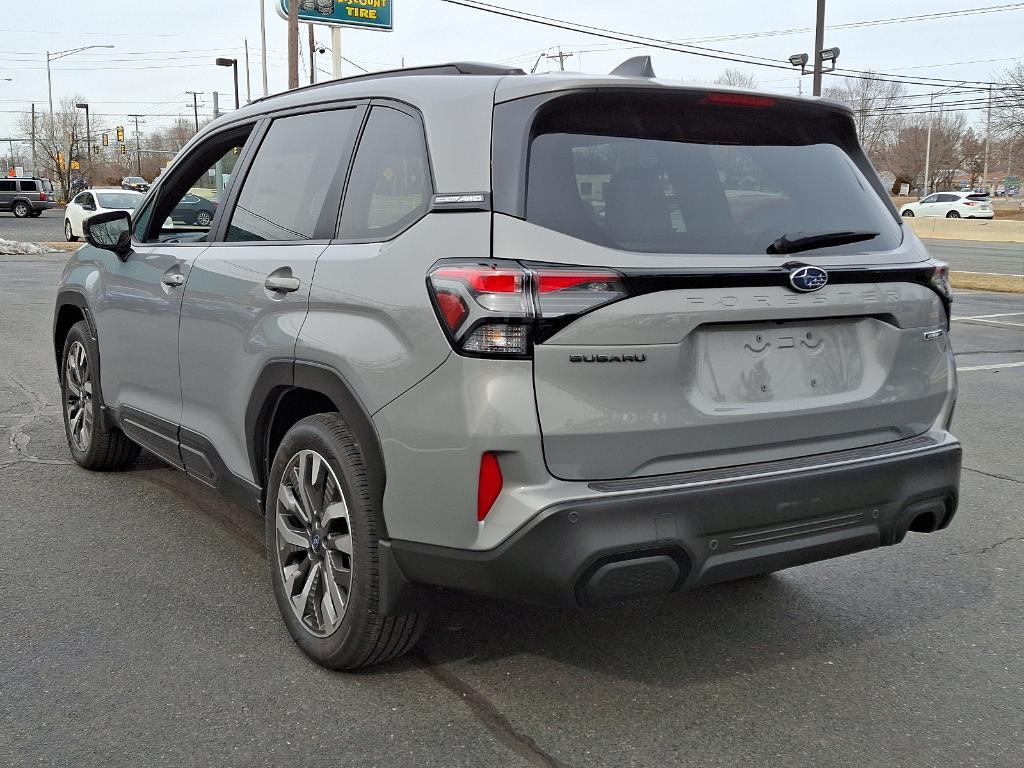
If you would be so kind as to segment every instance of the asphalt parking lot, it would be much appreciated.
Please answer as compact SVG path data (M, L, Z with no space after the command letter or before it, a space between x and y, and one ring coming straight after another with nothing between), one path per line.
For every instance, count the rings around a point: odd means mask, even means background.
M94 474L72 465L65 445L50 337L54 288L65 256L0 258L0 589L0 765L147 766L615 766L1020 766L1024 747L1024 523L1024 295L958 293L953 328L961 390L954 430L965 444L962 504L951 529L931 535L911 534L902 545L667 599L576 613L451 596L413 656L385 668L347 675L322 671L297 652L278 617L263 556L261 521L173 470L147 458L128 473Z
M56 242L65 240L63 225L64 221L64 207L47 209L39 217L19 219L10 213L0 213L0 239L37 242Z

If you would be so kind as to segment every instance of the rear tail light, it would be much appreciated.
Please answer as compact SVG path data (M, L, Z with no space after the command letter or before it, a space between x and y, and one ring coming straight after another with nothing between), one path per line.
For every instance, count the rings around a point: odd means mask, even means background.
M515 262L492 261L488 262L443 262L428 275L428 286L440 321L456 351L475 356L527 357L542 331L628 295L622 276L613 270L570 268L545 265L521 265Z
M40 201L46 201L48 200L47 193L45 192L40 192L40 198L39 196Z
M971 201L962 201L964 205L970 206L974 206L979 204Z
M949 265L945 263L939 262L934 266L932 275L929 282L931 286L939 295L942 300L946 310L947 320L947 330L948 328L949 320L953 295L949 277Z
M732 106L751 108L770 108L775 106L776 102L774 98L748 94L725 92L715 92L709 94L700 100L701 104Z
M496 454L486 451L481 457L478 487L478 502L477 509L478 521L483 521L489 512L501 491L503 486L503 479L499 463Z

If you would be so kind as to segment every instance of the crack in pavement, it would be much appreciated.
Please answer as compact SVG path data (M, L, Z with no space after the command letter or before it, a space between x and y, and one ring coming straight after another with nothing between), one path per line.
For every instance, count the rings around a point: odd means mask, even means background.
M948 553L948 556L959 556L970 555L987 554L1001 547L1006 544L1013 542L1024 542L1024 537L1018 536L1010 536L994 543L975 550L961 550Z
M996 473L992 473L965 466L961 469L995 479L1000 479L1020 484L1024 484L1024 481L1013 477Z
M421 651L416 651L415 656L426 673L435 679L441 686L460 697L476 718L503 744L532 765L541 768L568 768L567 764L560 761L542 748L529 736L518 729L480 692L461 679L457 674L433 662Z
M49 410L56 407L44 397L27 386L16 378L8 374L4 377L30 398L25 404L30 405L31 409L28 413L19 415L10 427L9 447L8 452L14 454L22 459L37 459L37 457L28 452L28 446L31 441L31 436L24 430Z
M25 457L6 462L0 462L0 471L16 465L23 464L29 464L49 466L75 466L74 462L66 460L54 459L42 459L35 457Z

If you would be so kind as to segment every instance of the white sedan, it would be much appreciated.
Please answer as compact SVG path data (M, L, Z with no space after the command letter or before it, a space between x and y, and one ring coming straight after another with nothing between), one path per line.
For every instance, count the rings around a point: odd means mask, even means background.
M66 205L64 230L67 241L73 242L84 236L84 222L90 217L101 212L117 210L134 210L144 197L142 193L116 188L94 188L81 192Z
M930 195L916 202L908 203L900 207L900 215L905 217L985 218L992 219L994 214L989 198L986 194L970 192L943 192Z

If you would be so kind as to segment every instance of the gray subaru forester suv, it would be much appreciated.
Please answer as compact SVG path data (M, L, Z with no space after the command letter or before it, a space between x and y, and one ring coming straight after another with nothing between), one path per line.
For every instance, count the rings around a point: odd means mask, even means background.
M213 122L189 143L135 211L101 213L87 221L88 241L68 262L59 288L53 332L71 454L82 467L106 471L129 466L142 448L264 516L271 581L285 623L300 649L325 666L342 669L384 662L411 649L444 588L556 606L588 606L618 599L660 595L898 543L909 531L932 532L949 524L957 506L961 448L949 431L956 393L947 272L902 223L858 143L851 111L840 103L657 80L634 61L607 77L560 73L533 76L491 65L454 64L354 77L262 99ZM210 227L177 225L168 215L187 193L218 201Z

